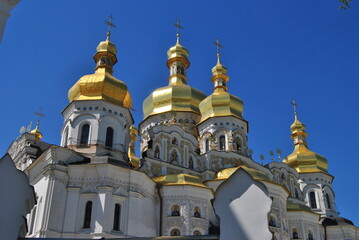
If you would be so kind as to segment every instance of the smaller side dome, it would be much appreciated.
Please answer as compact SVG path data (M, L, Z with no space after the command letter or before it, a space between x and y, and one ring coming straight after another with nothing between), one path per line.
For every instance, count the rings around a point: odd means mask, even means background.
M291 127L291 133L292 131L291 137L294 141L294 149L292 153L288 156L283 159L283 162L287 164L291 167L295 169L299 173L304 173L323 172L328 174L328 162L326 158L310 150L307 146L306 138L307 134L305 131L305 125L299 121L297 115L295 115L295 120Z
M228 93L227 82L229 81L229 77L226 75L227 69L224 65L220 64L219 55L218 56L218 61L216 65L212 70L212 81L214 84L214 91L211 95L206 98L199 104L199 108L201 113L201 122L203 122L209 118L214 117L233 116L242 119L243 107L243 103L241 99L235 96Z
M35 135L35 140L40 141L41 141L41 140L43 136L39 129L39 120L36 124L36 128L30 131L30 135L31 134Z
M169 174L165 175L154 177L151 179L155 182L161 185L171 186L176 185L189 185L196 186L200 187L207 188L202 182L200 177L195 176L186 174Z
M240 166L229 168L223 169L217 172L215 175L214 179L217 180L223 180L227 179L236 171L240 168L242 168L247 172L256 180L263 180L270 181L270 180L269 176L265 173L253 168L250 168L242 164Z

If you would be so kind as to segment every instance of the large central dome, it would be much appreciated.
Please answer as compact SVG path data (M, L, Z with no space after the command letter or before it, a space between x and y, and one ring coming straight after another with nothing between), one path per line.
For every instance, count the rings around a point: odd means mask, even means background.
M189 66L188 56L189 56L188 50L177 41L176 45L170 48L167 53L168 57L167 65L170 70L169 85L164 87L159 88L152 92L145 100L143 104L143 111L144 119L149 116L171 111L175 111L192 112L200 114L199 107L199 103L206 97L204 93L188 85L187 84L186 70Z

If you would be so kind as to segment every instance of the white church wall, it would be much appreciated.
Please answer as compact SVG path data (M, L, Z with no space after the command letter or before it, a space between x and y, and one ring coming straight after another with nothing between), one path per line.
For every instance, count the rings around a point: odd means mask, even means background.
M217 190L213 205L216 213L220 218L220 224L221 230L220 239L223 240L241 239L246 240L253 240L258 239L267 240L271 239L272 235L268 230L267 214L270 210L271 202L268 191L265 185L256 181L245 171L241 168L240 168L230 176L231 177L221 184Z
M3 239L17 239L18 236L25 237L26 231L26 222L24 218L33 208L35 204L35 197L33 189L29 184L29 180L23 172L17 170L10 156L7 154L0 159L0 187L1 191L0 204L0 210L1 214L0 221L0 237Z
M209 216L213 211L210 201L213 197L213 194L211 190L206 188L187 185L177 185L173 186L161 186L161 194L163 199L162 210L162 235L170 235L173 229L177 229L180 231L180 235L193 235L195 229L200 229L200 232L204 234L208 234L209 222ZM194 217L194 207L199 207L200 211L200 217ZM179 207L179 215L173 215L172 210L175 205ZM183 225L183 222L187 222L188 224Z

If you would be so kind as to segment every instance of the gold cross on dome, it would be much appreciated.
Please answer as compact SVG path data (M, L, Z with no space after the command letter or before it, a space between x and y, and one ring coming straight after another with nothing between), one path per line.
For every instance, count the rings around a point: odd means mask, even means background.
M294 98L292 98L292 100L291 105L292 103L294 110L294 114L296 118L297 116L297 107L298 105L296 103Z
M225 48L219 43L219 39L217 38L215 42L211 42L215 45L216 45L217 51L217 57L220 57L220 49L223 48Z
M176 38L177 36L177 43L179 43L180 35L180 29L183 29L183 26L180 25L180 20L181 19L177 18L176 23L172 24L177 28Z
M110 40L110 38L111 32L110 34L111 27L116 28L116 24L115 26L112 21L113 19L112 15L110 15L109 18L109 20L106 20L104 21L106 25L108 25L107 40Z

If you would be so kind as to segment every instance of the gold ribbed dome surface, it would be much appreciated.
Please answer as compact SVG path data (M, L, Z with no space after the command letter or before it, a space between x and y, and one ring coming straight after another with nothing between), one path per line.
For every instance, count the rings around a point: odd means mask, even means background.
M207 188L202 182L200 177L195 176L181 173L182 174L168 174L160 176L154 177L151 179L155 182L162 185L168 185L166 186L177 185L189 185Z
M117 61L116 55L117 51L115 45L107 39L106 41L102 41L98 46L97 51L94 57L95 62L97 62L97 66L94 74L86 75L79 79L68 92L68 98L70 102L77 100L106 100L122 107L131 108L132 104L132 100L126 84L113 76L112 73L112 67Z
M194 112L199 114L199 103L206 97L204 93L188 85L179 83L159 88L152 92L145 100L143 104L143 110L144 118L147 118L149 116L171 111L177 111Z
M111 41L107 40L105 41L100 42L96 49L98 53L103 52L107 52L112 54L115 55L117 54L117 50L115 44L114 45Z
M38 141L39 141L41 140L43 136L38 127L38 126L37 124L36 128L31 131L30 130L30 134L31 134L35 135L35 139Z
M167 51L167 54L168 58L173 58L180 57L187 58L189 57L189 53L187 49L178 42L176 44Z
M68 92L68 98L70 102L77 100L105 100L109 101L126 108L130 108L132 105L132 100L126 84L116 78L104 68L98 68L94 74L86 75L80 78L75 84Z
M310 150L307 146L306 140L307 134L305 131L305 125L299 121L297 116L295 116L295 120L291 127L292 134L291 136L294 140L294 151L282 161L287 164L291 167L295 169L299 173L308 173L321 172L328 173L328 162L326 158Z
M199 108L202 115L201 122L202 122L211 117L233 116L238 118L242 118L243 104L242 100L235 96L230 94L224 90L220 90L213 93L205 99L199 104Z
M250 168L244 165L239 165L241 166L223 169L217 172L214 177L215 180L227 179L236 171L240 168L244 169L247 172L256 180L265 180L270 181L270 180L269 176L265 173L253 168Z
M287 164L291 167L297 170L298 173L302 173L323 172L328 173L328 162L326 158L308 149L307 146L299 144L300 145L296 145L293 152L282 161Z

